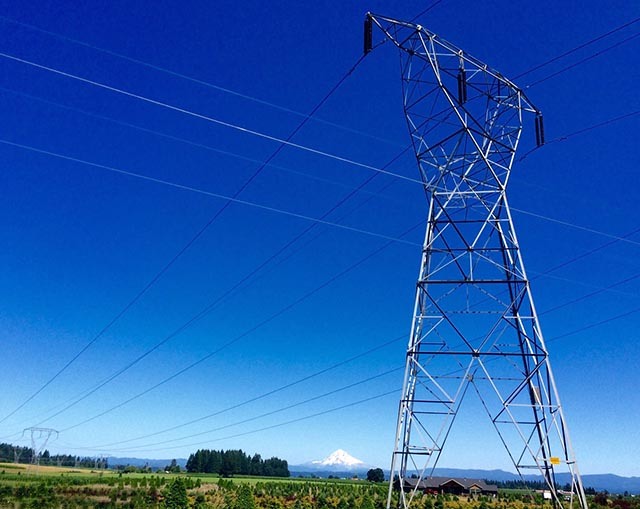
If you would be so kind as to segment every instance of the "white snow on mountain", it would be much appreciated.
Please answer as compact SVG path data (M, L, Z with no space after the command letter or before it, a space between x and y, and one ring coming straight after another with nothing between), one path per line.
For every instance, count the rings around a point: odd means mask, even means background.
M342 449L338 449L331 454L326 458L322 460L316 460L311 462L313 465L331 467L343 467L352 468L365 466L364 462L352 456Z

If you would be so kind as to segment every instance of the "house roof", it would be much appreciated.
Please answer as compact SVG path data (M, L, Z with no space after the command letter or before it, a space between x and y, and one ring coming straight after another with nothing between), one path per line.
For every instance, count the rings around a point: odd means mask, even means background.
M440 489L447 485L456 484L462 488L468 490L474 487L478 488L483 491L492 492L497 492L498 490L497 485L488 484L482 479L459 478L451 477L428 477L421 480L418 485L418 479L406 478L404 481L405 486L415 488L417 484L419 489Z

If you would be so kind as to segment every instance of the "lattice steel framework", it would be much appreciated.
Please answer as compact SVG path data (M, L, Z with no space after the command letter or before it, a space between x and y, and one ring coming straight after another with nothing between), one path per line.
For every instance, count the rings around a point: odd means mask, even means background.
M45 449L50 439L54 434L57 439L59 433L57 430L50 428L30 427L23 430L23 437L26 432L29 432L31 441L32 453L31 463L37 467L39 467L42 453Z
M542 115L519 88L499 73L419 25L368 13L365 22L365 53L372 49L372 26L377 26L388 40L400 48L404 109L429 207L427 226L418 283L392 462L388 507L392 506L392 490L399 490L399 507L408 508L436 466L460 406L469 389L478 396L519 475L542 474L555 505L569 504L587 508L585 496L522 259L505 192L522 130L523 114L533 114L538 145L543 143ZM557 474L568 473L569 492L560 492Z

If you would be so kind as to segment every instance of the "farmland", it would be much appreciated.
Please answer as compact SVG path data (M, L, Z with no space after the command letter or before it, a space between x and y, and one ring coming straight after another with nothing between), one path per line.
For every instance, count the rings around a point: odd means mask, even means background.
M125 474L110 470L99 470L6 464L0 464L0 508L22 509L129 508L268 509L383 509L386 505L387 485L360 481L309 479L283 479L244 477L221 479L214 475L152 474L129 473ZM483 497L475 498L448 496L421 496L417 507L421 509L539 509L552 508L541 497L504 489L496 499ZM596 501L617 509L640 509L636 499L614 499L608 501L602 497Z

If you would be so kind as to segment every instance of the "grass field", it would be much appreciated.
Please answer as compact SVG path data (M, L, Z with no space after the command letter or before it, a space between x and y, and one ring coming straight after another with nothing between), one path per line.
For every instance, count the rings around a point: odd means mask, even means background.
M252 477L244 476L222 479L216 474L158 473L122 473L115 470L23 465L0 463L0 509L165 509L173 491L182 490L184 503L180 508L188 509L386 509L387 483L375 484L360 480ZM540 496L518 490L500 490L498 497L486 497L418 495L416 509L552 509L551 505ZM640 499L608 499L591 504L598 509L640 509ZM241 504L247 497L252 501L248 506Z

